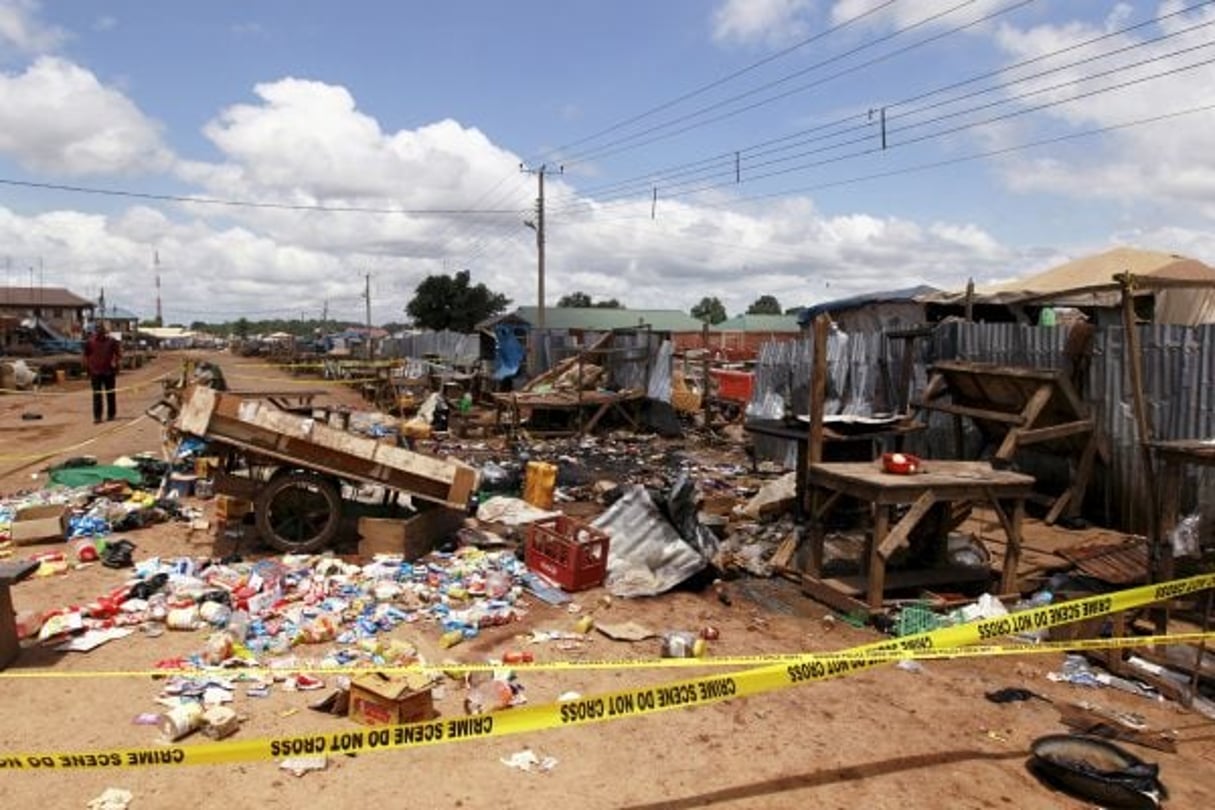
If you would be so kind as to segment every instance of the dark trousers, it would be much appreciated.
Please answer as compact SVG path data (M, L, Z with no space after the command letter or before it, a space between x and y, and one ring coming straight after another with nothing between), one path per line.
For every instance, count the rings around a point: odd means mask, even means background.
M116 377L114 373L102 375L91 375L93 420L101 421L103 410L103 391L105 396L106 413L107 419L112 420L116 415Z

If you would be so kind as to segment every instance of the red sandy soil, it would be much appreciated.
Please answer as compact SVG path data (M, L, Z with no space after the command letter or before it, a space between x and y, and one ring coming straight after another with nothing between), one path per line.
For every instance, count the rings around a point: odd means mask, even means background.
M887 666L843 678L701 707L628 720L477 741L330 758L327 770L296 778L270 760L227 765L66 771L6 770L0 777L0 808L82 807L110 786L132 791L132 808L326 807L555 808L803 807L880 810L919 808L1006 808L1066 810L1089 807L1039 783L1025 768L1029 745L1038 736L1065 731L1055 707L1042 701L997 705L984 700L983 692L1007 686L1027 687L1058 702L1085 700L1143 715L1152 727L1177 730L1177 754L1125 746L1144 759L1159 763L1175 808L1215 807L1215 726L1170 702L1157 703L1112 690L1091 691L1045 679L1061 660L1055 655L925 662L919 673ZM202 631L146 637L139 633L84 654L28 648L0 680L0 755L156 746L157 729L131 723L136 714L156 711L157 682L145 676L98 677L89 672L145 670L159 660L200 650L206 637ZM598 614L603 620L634 620L657 630L720 628L712 656L840 649L876 640L877 633L822 619L829 612L781 581L735 582L733 604L723 606L711 591L614 601ZM139 416L159 395L158 375L177 371L182 357L163 354L153 365L121 376L119 385L147 387L120 392L120 423L94 427L82 383L69 383L67 396L0 396L0 492L42 486L40 456L92 454L105 461L116 455L161 448L160 426ZM234 707L246 719L233 740L358 731L351 721L307 710L320 693L275 690L266 699L249 699L239 689ZM420 647L429 659L477 662L519 646L518 636L533 628L571 630L576 616L532 599L524 622L492 629L452 650L439 650L435 626L403 625L392 634ZM675 672L639 668L520 674L529 703L548 703L570 689L585 695L722 671L706 667ZM87 601L120 585L125 574L95 564L60 576L26 581L13 587L15 608L41 610ZM135 557L228 554L232 543L177 522L128 534L138 546ZM274 369L221 355L230 386L241 389L294 387L298 384ZM587 657L644 659L658 656L658 640L622 644L597 635ZM559 761L550 773L523 773L499 762L525 746ZM463 716L463 689L449 681L435 703L443 719ZM533 646L539 661L568 658L553 646ZM603 592L594 589L576 597L589 610ZM23 410L42 412L40 422L20 421ZM765 593L762 606L746 594ZM320 646L296 652L319 655ZM350 403L352 392L333 395Z

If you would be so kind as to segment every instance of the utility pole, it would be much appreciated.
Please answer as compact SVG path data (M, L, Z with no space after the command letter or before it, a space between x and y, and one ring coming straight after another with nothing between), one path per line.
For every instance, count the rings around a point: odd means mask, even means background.
M372 329L371 310L370 273L365 274L365 305L366 309L367 347L367 358L370 362L374 355L371 330Z
M530 369L533 376L538 372L541 359L540 344L545 328L545 195L545 176L548 170L546 164L542 164L536 169L528 169L521 164L520 169L525 172L535 174L538 179L538 193L536 205L536 219L534 223L529 221L524 223L536 231L537 257L537 321L532 332L537 336L532 345ZM563 167L559 167L558 172L563 174Z
M156 301L156 323L159 328L164 325L162 312L161 291L160 265L158 251L154 251L154 267L155 279Z

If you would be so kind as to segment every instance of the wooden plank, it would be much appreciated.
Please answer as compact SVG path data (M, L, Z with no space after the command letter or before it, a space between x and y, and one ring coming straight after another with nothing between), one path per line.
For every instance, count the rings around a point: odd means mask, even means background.
M823 421L827 381L827 348L830 319L824 312L816 318L813 325L813 366L809 407L809 429L807 459L810 464L822 461L824 438L824 425ZM797 493L801 498L804 493Z
M908 511L893 528L876 549L877 554L884 560L888 560L895 550L908 545L909 535L937 501L936 496L931 490L927 490L914 502Z
M803 575L801 579L801 587L804 594L821 603L844 614L860 614L868 617L870 611L868 605L849 594L834 586L834 580L824 580L814 576Z
M868 559L868 605L874 609L880 609L885 588L886 568L886 558L879 554L879 550L884 542L887 534L889 522L889 506L882 504L875 504L873 508L873 525L872 536L869 542L869 553L864 556Z
M1016 426L1026 424L1023 415L950 403L939 402L929 403L924 402L920 406L926 409L974 419L1001 423Z
M1048 427L1022 430L1018 432L1018 445L1023 446L1092 432L1094 428L1093 419L1085 419L1077 421L1062 423Z
M1035 390L1020 415L1022 420L1021 426L1028 427L1033 426L1040 416L1043 409L1050 400L1053 390L1053 386L1049 384L1043 384ZM995 455L997 459L1010 460L1015 453L1019 442L1020 432L1016 430L1010 430Z
M1061 373L1058 369L1042 369L1018 366L1007 366L958 360L939 361L933 365L934 370L946 371L976 376L1001 377L1015 378L1046 382L1052 382L1060 377Z

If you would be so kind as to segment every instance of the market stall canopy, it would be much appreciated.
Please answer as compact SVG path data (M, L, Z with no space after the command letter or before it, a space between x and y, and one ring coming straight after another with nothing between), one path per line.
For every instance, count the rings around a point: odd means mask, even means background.
M1195 259L1169 253L1122 247L1069 262L1044 272L1003 283L976 287L973 297L974 303L999 305L1038 304L1085 307L1117 307L1120 300L1120 286L1115 276L1128 272L1135 277L1135 289L1152 292L1156 297L1155 322L1189 325L1215 322L1215 268ZM920 300L928 303L961 303L965 301L965 293L952 292L926 296Z

